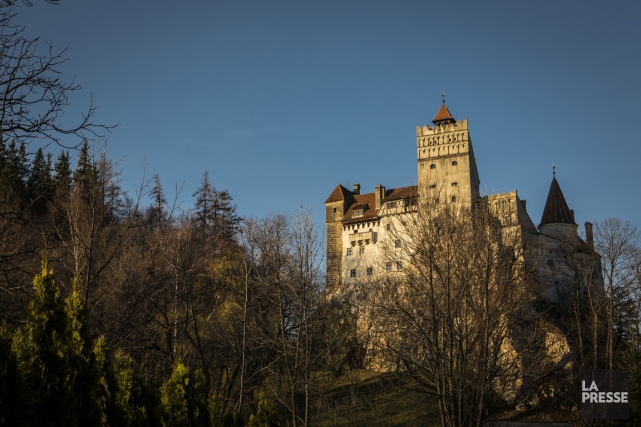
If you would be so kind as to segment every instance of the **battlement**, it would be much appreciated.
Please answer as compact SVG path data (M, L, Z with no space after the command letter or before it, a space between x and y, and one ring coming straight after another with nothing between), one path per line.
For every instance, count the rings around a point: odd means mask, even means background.
M468 131L468 119L465 119L462 121L457 120L454 124L447 124L437 125L430 127L427 124L422 127L418 126L416 127L417 133L417 137L430 136L445 133L463 131Z

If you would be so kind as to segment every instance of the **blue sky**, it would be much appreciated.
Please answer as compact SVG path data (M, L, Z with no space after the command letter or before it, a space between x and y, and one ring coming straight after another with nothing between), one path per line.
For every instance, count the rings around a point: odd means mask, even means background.
M182 206L188 208L205 169L218 189L229 189L241 216L262 216L272 212L287 212L300 205L312 206L319 221L323 221L323 202L338 182L350 186L357 182L369 193L379 182L389 188L414 184L417 180L415 128L430 122L440 106L442 90L454 118L468 118L483 191L489 194L517 189L536 225L540 220L555 162L559 183L580 224L614 215L641 227L640 167L641 147L637 126L641 113L641 3L634 1L456 1L452 2L398 1L123 1L62 0L58 6L41 3L19 9L18 21L27 26L27 32L61 47L70 44L62 78L75 78L83 87L66 116L70 121L93 97L99 122L121 124L108 138L111 157L120 161L124 187L133 191L143 175L142 163L147 162L147 176L159 173L169 198L176 182L183 186Z

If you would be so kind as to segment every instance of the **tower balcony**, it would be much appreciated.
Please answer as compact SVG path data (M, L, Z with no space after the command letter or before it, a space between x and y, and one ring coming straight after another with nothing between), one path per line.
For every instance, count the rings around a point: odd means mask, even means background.
M374 240L374 232L372 231L369 231L365 232L355 233L349 234L349 240L350 244L354 245L359 244L368 244L373 242Z

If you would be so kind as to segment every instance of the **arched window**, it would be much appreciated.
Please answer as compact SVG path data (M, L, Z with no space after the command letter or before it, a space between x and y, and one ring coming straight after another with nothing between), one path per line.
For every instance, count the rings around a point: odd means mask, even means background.
M458 162L457 164L457 161L452 161L452 166L457 166Z
M435 169L436 167L436 165L434 164L430 164L430 169Z

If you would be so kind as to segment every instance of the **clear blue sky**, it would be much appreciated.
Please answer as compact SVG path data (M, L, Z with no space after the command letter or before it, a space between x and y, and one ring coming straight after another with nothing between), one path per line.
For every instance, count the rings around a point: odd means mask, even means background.
M215 187L229 190L242 217L287 211L299 205L313 206L317 218L323 221L323 202L338 182L350 186L358 181L368 193L380 182L388 188L414 184L417 180L415 127L429 123L438 110L443 90L450 110L456 119L468 118L482 186L487 194L517 189L536 225L540 220L555 162L560 185L579 224L615 215L641 227L641 143L637 124L641 116L641 1L471 1L449 2L405 1L122 1L61 0L57 7L40 2L30 8L20 7L18 21L26 25L28 33L70 48L63 78L75 77L83 87L68 114L70 118L93 97L100 122L121 124L109 137L110 156L122 160L124 187L132 190L142 177L142 162L148 162L148 175L159 173L169 198L175 182L184 183L183 207L189 207L204 170L209 170Z

